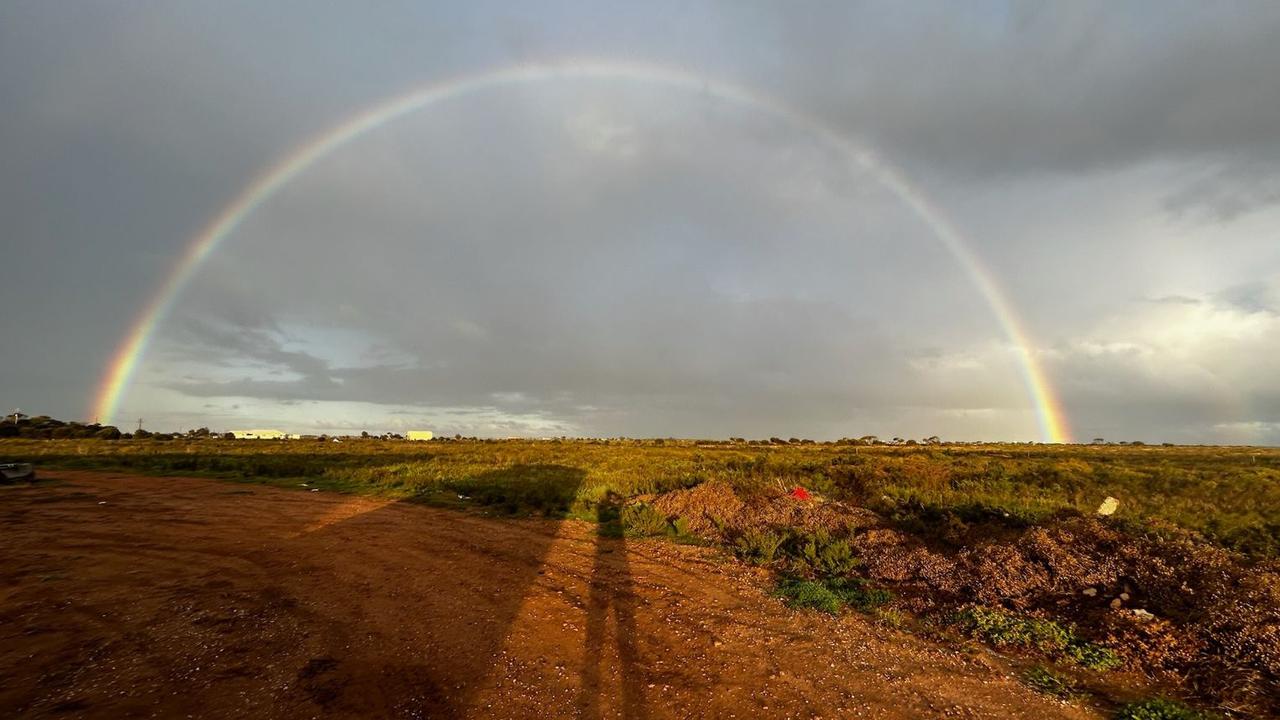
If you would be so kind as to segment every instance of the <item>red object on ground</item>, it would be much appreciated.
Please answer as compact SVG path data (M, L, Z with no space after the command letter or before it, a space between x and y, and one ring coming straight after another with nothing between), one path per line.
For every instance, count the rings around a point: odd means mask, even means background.
M810 493L802 487L798 486L790 492L789 495L794 498L800 500L807 500L811 499Z

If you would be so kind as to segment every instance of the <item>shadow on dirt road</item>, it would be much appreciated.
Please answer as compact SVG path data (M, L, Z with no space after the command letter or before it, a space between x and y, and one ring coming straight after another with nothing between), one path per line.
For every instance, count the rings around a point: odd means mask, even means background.
M525 611L520 642L581 676L576 705L584 716L645 717L640 652L635 635L635 603L624 539L596 534L589 550L557 521L495 521L470 514L426 509L409 502L242 486L206 480L104 476L7 492L3 509L8 547L0 563L0 582L11 590L0 602L0 673L9 678L0 692L2 714L93 717L158 716L246 717L459 717L486 713L474 706L479 689L502 698L492 684L529 676L506 652L513 626ZM581 656L555 652L565 643L560 626L544 629L525 601L544 576L548 554L561 542L574 567L588 566L583 552L593 553L585 597L575 601L585 614ZM540 497L551 506L568 507L583 484L584 471L566 466L515 467L494 481L534 475ZM576 581L564 581L563 598L578 592ZM620 697L612 696L612 677L621 677Z

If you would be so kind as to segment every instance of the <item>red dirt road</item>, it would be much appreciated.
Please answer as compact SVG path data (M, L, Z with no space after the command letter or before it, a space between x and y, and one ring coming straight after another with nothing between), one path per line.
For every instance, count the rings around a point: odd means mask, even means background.
M0 489L0 717L202 717L303 718L374 717L789 718L1087 718L1093 713L1057 703L1022 687L996 659L966 656L850 615L839 619L788 610L766 594L762 572L719 559L710 549L601 538L590 523L495 520L410 504L197 479L161 478L55 471L56 483Z

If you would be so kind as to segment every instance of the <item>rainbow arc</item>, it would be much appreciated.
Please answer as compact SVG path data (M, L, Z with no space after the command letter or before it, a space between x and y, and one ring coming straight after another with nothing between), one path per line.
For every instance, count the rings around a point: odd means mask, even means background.
M375 105L304 142L256 177L196 236L131 325L105 371L88 415L110 423L159 327L202 264L250 214L306 170L333 151L386 124L439 103L489 89L541 83L564 79L595 79L644 83L710 96L724 102L751 107L781 119L817 139L874 178L919 218L971 279L1017 353L1023 382L1037 415L1042 441L1070 442L1066 417L1016 313L1002 290L957 229L935 205L898 170L855 139L839 132L815 117L744 86L697 73L659 65L591 60L570 60L561 62L524 64L458 77L418 88Z

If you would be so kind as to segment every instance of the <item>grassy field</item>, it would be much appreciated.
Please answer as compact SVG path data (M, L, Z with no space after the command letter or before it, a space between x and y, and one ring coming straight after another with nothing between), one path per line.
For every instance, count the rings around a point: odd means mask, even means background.
M731 555L773 569L777 596L791 606L826 613L861 612L884 624L1028 654L1052 665L1027 675L1028 685L1058 695L1106 697L1095 678L1118 668L1144 673L1175 693L1245 716L1280 712L1280 450L1262 448L1010 445L893 445L603 440L523 441L238 441L210 437L161 440L0 439L0 461L31 461L41 468L116 470L142 474L201 476L380 496L489 513L600 520L602 532L717 545ZM1133 717L1201 717L1160 702L1133 705ZM1116 514L1099 518L1096 510L1107 496L1120 500ZM787 493L805 487L817 500L796 500Z
M918 532L961 522L992 520L1015 526L1031 525L1065 513L1092 514L1106 496L1121 500L1115 518L1140 529L1164 523L1200 533L1213 542L1256 558L1280 556L1280 449L1208 447L992 445L872 446L825 444L726 444L685 441L438 441L418 443L352 439L343 442L188 440L157 441L49 440L0 440L0 456L50 467L125 470L149 474L195 475L284 484L306 481L333 490L450 503L460 494L507 511L593 519L603 497L632 498L719 480L744 493L771 487L796 485L872 509Z

